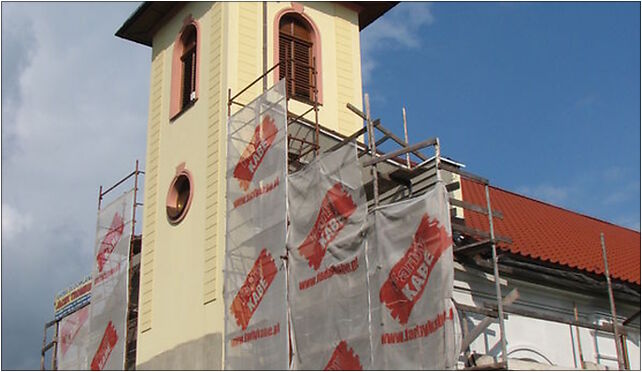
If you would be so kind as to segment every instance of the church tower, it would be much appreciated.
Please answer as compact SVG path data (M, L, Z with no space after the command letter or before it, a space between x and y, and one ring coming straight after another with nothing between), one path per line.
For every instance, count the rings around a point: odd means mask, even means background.
M143 231L136 359L137 369L222 369L224 312L222 290L222 272L225 241L225 181L226 128L229 95L238 93L283 59L295 59L314 68L306 71L290 71L294 83L288 87L289 111L296 115L303 113L312 101L318 102L318 123L329 130L348 135L361 128L362 120L345 107L348 102L361 109L362 86L359 32L392 7L396 3L324 2L303 3L287 2L188 2L146 2L137 9L115 34L120 37L151 47L151 67L143 214ZM237 99L247 103L262 93L262 83L253 85ZM280 67L266 76L266 86L271 86L287 73Z

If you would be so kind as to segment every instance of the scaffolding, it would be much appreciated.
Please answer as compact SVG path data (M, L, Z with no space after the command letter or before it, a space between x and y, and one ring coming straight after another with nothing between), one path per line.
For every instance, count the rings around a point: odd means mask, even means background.
M298 61L290 59L288 54L285 60L279 62L233 96L228 88L228 116L233 105L245 106L237 99L246 91L282 66L286 72L280 75L286 80L286 106L288 110L287 134L288 152L288 172L295 172L313 160L319 153L334 151L349 143L356 143L362 171L369 212L378 206L421 195L431 189L438 180L444 181L449 197L454 257L459 261L471 263L492 273L495 290L495 300L482 306L473 306L455 303L457 310L461 315L474 314L485 316L473 329L469 330L464 316L460 316L463 331L460 358L465 363L465 369L509 369L505 327L506 311L512 314L615 334L621 333L620 342L624 343L626 332L622 324L617 324L614 317L610 324L596 324L586 319L558 316L531 309L515 306L520 294L518 289L514 289L504 296L502 292L500 271L506 271L505 265L500 268L498 249L499 244L505 249L513 243L511 237L497 234L494 225L496 219L502 220L504 216L501 211L493 209L488 179L463 170L463 165L441 155L441 146L438 138L428 138L413 144L409 144L406 126L406 112L403 108L404 140L383 125L380 119L373 119L370 112L369 95L365 94L365 113L349 102L345 107L364 121L364 127L347 136L320 125L315 65L298 66L310 70L314 80L308 88L312 89L314 102L297 99L293 84ZM474 357L470 352L470 344L493 323L499 323L501 353L494 362L478 366ZM485 205L476 205L454 197L453 193L461 188L461 184L452 175L481 184L484 190ZM457 208L485 215L488 219L488 231L471 228L457 214ZM291 113L289 102L293 99L308 104L309 108L301 113ZM398 147L386 153L379 150L385 141L391 141ZM434 149L434 156L427 156L421 151L428 148ZM314 118L305 117L314 111ZM360 141L365 137L367 142Z
M100 211L104 197L109 193L133 178L134 204L132 211L132 226L129 253L128 296L126 322L127 326L125 358L123 370L134 370L136 358L137 319L138 311L139 277L140 269L140 258L142 239L142 235L135 235L136 221L136 208L144 205L138 201L139 181L139 176L144 175L145 172L139 169L139 161L135 160L135 169L129 174L105 190L101 184L99 188L98 203L98 211ZM57 361L59 322L65 316L61 316L50 321L45 324L44 329L43 344L41 350L41 370L45 370L45 361L46 353L51 349L51 370L58 370L58 365ZM51 342L47 342L47 336L48 330L55 326ZM89 302L74 310L74 312L88 306Z
M439 138L428 138L412 144L408 141L405 110L403 115L405 136L403 140L383 125L380 119L372 119L369 96L365 95L365 113L349 102L345 107L363 120L364 126L347 136L320 125L317 77L314 59L309 66L290 57L294 51L286 50L286 58L268 69L259 77L232 96L232 89L228 88L227 112L230 117L234 105L245 107L239 98L256 84L263 81L263 90L267 88L265 81L270 74L279 73L286 83L287 134L287 172L294 172L302 168L322 152L334 151L349 143L355 143L362 166L362 174L369 210L394 202L421 195L429 190L439 181L443 181L449 194L453 243L453 254L457 260L474 263L478 267L492 272L495 288L495 302L477 306L454 303L460 314L477 314L485 317L470 331L466 321L462 323L463 334L460 355L464 361L466 369L509 369L504 322L507 313L621 335L616 342L621 342L626 336L626 322L618 325L614 313L611 324L597 324L578 317L576 308L574 318L553 315L534 310L517 307L513 305L520 295L518 290L514 289L506 295L502 295L498 245L506 246L512 244L511 237L495 234L494 220L505 218L500 210L493 209L488 179L463 170L461 164L442 156ZM99 211L104 195L134 176L134 203L130 257L129 293L125 369L135 369L138 299L138 286L140 263L141 237L134 234L136 219L136 207L143 204L137 202L138 176L143 174L136 161L135 171L104 191L100 185L98 204ZM500 333L501 357L493 363L478 366L468 346L493 322L499 323ZM453 175L484 185L485 205L476 205L454 197L453 193L461 188L461 183ZM57 369L56 360L58 319L45 323L40 369L45 369L45 352L53 349L51 369ZM489 231L478 230L467 225L464 219L458 216L457 208L485 215L488 219ZM294 99L306 107L302 112L291 112L289 102ZM302 71L310 77L310 83L299 86L296 77ZM391 140L397 147L387 153L380 150L382 144ZM47 343L47 330L55 326L53 340ZM431 148L435 153L428 157L423 151ZM296 92L310 91L307 99ZM638 310L629 320L640 314Z

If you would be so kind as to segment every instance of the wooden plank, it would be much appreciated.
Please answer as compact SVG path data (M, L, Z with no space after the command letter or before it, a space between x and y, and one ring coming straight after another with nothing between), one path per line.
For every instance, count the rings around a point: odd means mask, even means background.
M408 143L402 140L393 133L391 132L380 123L380 118L373 121L374 127L380 130L384 134L385 138L387 137L391 139L401 146L404 147L408 147ZM356 114L366 121L368 120L366 114L361 111L350 103L347 103L346 106L349 110ZM419 158L424 161L428 159L425 155L418 151L414 150L409 151Z
M509 304L504 306L504 311L516 315L532 318L549 321L577 326L590 329L611 333L613 333L613 327L612 323L606 323L602 325L595 324L591 322L580 319L576 321L574 318L551 314L538 311L513 306ZM618 327L618 332L626 333L625 327ZM495 309L497 308L496 304L488 304L490 308Z
M486 215L488 215L487 209L477 205L453 198L449 198L450 204L469 210ZM502 219L504 218L503 213L494 209L492 212L493 218L497 218Z
M351 103L347 103L346 106L349 110L361 117L362 119L366 121L368 120L366 114L361 111L353 105Z
M435 138L430 138L428 139L413 145L386 154L380 157L367 161L362 164L364 167L373 165L386 160L411 152L415 151L419 149L435 145L437 143Z
M55 340L50 342L42 348L42 352L43 354L54 346L55 342L56 344Z
M494 318L486 317L470 332L462 342L460 351L462 352L466 350L473 341L494 321ZM515 288L507 295L502 299L502 305L506 306L512 303L519 298L519 291Z
M407 147L408 143L407 142L402 140L382 125L379 124L375 126L378 129L386 136L390 138L398 144L403 147ZM429 160L428 159L425 155L418 151L414 151L409 151L412 153L417 156L417 157L423 161Z
M376 144L374 145L378 146L380 145L389 139L389 137L385 135L374 143Z
M453 249L453 253L457 254L458 253L465 253L470 254L479 250L483 249L485 245L491 243L490 239L485 239L487 240L484 240L465 245L460 247L456 247Z
M625 320L625 321L621 324L625 326L627 325L634 320L640 316L641 311L639 310Z
M464 225L452 223L451 226L453 231L457 231L463 233L480 237L487 239L491 238L489 233L469 227ZM512 244L512 240L507 237L496 235L495 240L499 242L503 242L508 244Z
M457 190L461 188L459 181L448 184L445 186L447 191L450 192L456 191Z
M490 309L473 306L462 304L455 302L455 307L460 311L468 313L472 313L476 314L485 315L488 317L498 318L498 312Z
M358 137L362 135L367 131L367 127L365 126L355 132L351 135L340 142L336 144L326 151L324 152L331 152L336 150L340 148L349 142L353 141L354 140Z
M458 174L463 177L477 181L483 184L489 184L488 180L485 178L473 174L465 171L461 169L448 164L443 162L440 162L439 167L443 170L453 173Z

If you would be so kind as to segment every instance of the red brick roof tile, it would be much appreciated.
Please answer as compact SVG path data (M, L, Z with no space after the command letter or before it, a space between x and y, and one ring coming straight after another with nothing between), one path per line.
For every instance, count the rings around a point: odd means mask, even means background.
M600 239L600 233L604 232L610 274L614 278L640 285L640 233L638 232L507 191L490 186L489 190L492 209L502 212L504 216L503 220L497 218L493 220L496 235L511 237L513 243L509 245L500 245L499 248L518 255L603 275L604 269ZM461 182L464 201L486 207L484 185L462 178ZM466 210L464 213L466 226L489 232L488 217L482 214Z

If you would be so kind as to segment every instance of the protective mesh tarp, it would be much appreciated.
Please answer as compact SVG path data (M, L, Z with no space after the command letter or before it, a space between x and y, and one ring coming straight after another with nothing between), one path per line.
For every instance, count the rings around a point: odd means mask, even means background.
M286 107L284 82L281 81L228 119L227 188L227 225L224 282L225 316L225 369L242 370L283 370L288 368L288 354L285 279L285 266L281 258L285 254L286 210Z
M134 190L125 193L98 212L97 235L95 246L95 261L92 273L92 292L89 317L89 327L87 369L98 370L122 370L124 366L126 330L126 318L128 295L129 251L131 241L133 198Z
M460 340L457 312L452 301L453 275L452 243L447 191L440 181L435 188L420 197L380 207L371 216L372 232L369 236L368 243L373 356L375 369L393 370L424 369L454 369L458 353Z
M89 306L86 306L66 316L59 321L58 341L57 350L57 366L59 370L81 370L86 369L87 363L87 341L89 333Z
M368 327L368 311L367 271L365 261L366 201L356 147L352 144L318 158L305 168L288 178L289 226L287 243L290 261L288 293L293 327L294 369L303 370L361 370L369 367L371 355Z

